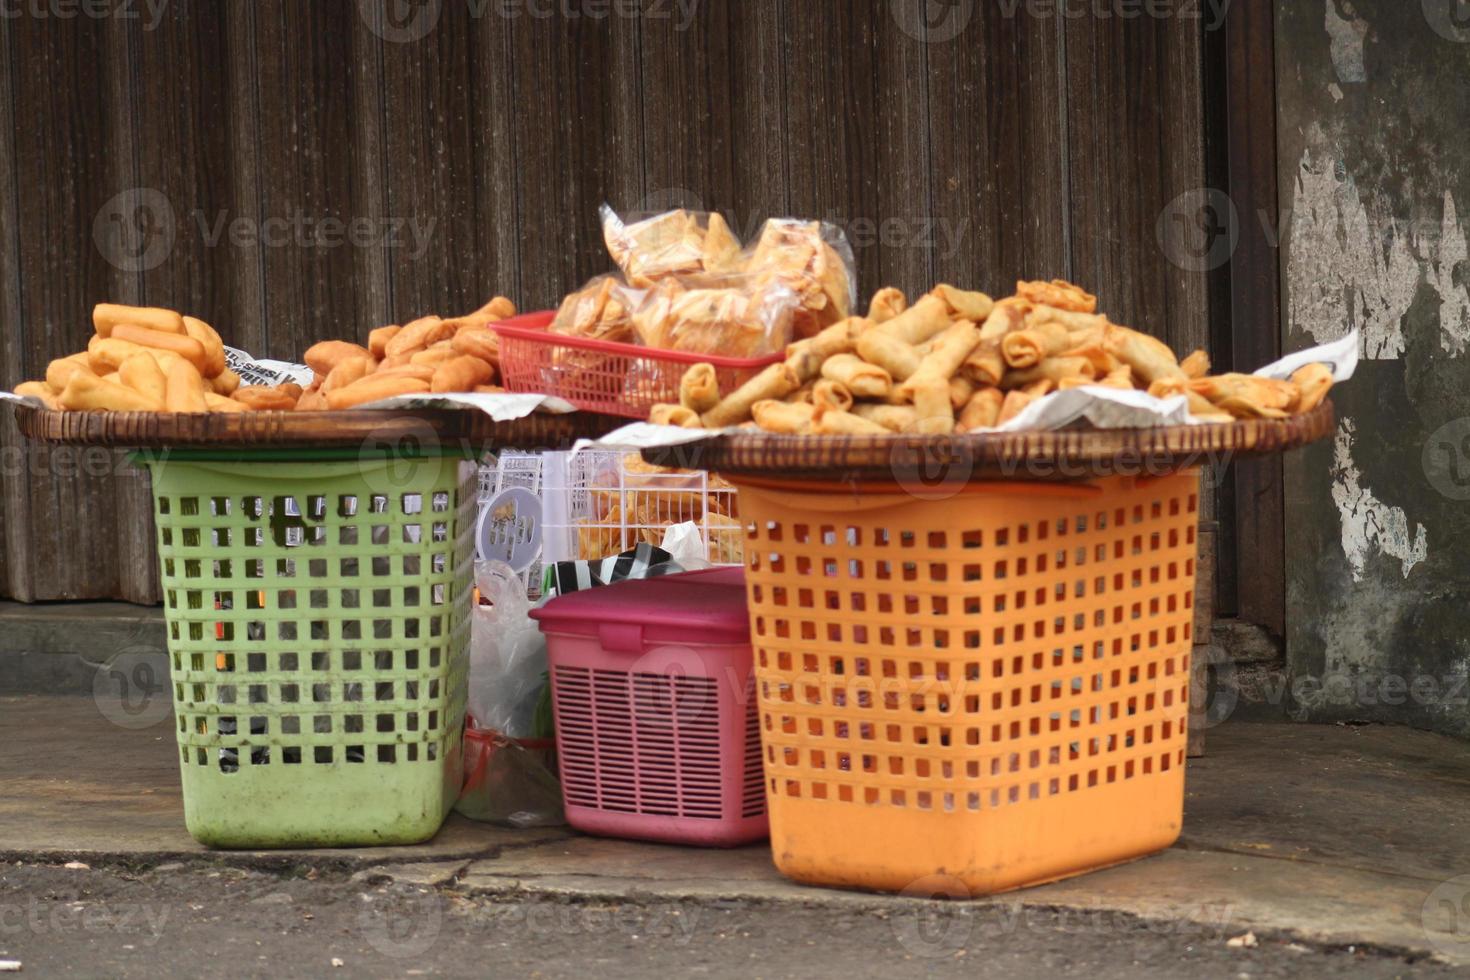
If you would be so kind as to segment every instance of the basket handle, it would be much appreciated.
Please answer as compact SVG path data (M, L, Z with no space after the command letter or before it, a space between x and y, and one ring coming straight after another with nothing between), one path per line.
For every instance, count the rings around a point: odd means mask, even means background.
M767 503L784 509L807 510L819 509L852 513L875 511L905 505L916 497L898 488L877 493L855 493L850 485L830 483L806 484L813 489L793 490L787 481L754 481L740 476L736 485L741 494L748 493L763 498ZM957 495L980 497L999 496L1049 497L1059 499L1088 499L1101 495L1104 489L1093 484L1005 481L969 483L957 491Z

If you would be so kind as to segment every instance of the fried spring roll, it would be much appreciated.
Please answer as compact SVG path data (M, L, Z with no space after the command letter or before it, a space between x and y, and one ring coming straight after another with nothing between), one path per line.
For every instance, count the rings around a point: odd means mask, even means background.
M876 323L884 323L904 312L908 307L907 299L902 291L895 287L885 287L875 293L870 303L868 314L868 319Z
M911 389L917 418L914 431L923 434L951 434L955 427L955 418L947 379L930 378Z
M1036 306L1028 316L1028 320L1031 325L1049 322L1062 323L1072 334L1100 334L1107 325L1106 317L1096 314L1082 313L1041 304Z
M961 373L951 378L949 383L951 404L955 411L961 410L969 401L977 389L976 383Z
M984 322L992 312L995 304L991 297L981 292L961 290L951 285L941 283L930 292L944 301L952 317L969 320L976 323Z
M942 381L947 391L949 382L980 342L980 329L970 320L958 320L937 337L930 352L924 356L918 368L903 384L903 391L910 393L916 392L918 388Z
M918 419L918 413L912 406L865 403L859 403L852 406L851 413L877 424L890 431L897 432L912 431Z
M1039 381L1024 388L1016 389L1007 393L1002 404L1000 413L995 424L1002 425L1019 415L1025 408L1051 391L1051 383L1047 381Z
M1001 340L1002 354L1008 366L1019 369L1031 368L1046 359L1060 354L1075 346L1071 336L1064 325L1054 322L1047 322L1028 327L1006 334Z
M698 414L711 410L720 400L716 371L714 367L706 362L692 365L685 373L680 381L680 404Z
M824 363L833 356L854 351L856 335L872 326L871 321L857 317L851 317L828 327L811 337L788 346L786 362L802 383L818 377Z
M950 326L951 319L948 305L945 300L931 293L923 297L902 313L878 325L874 330L910 345L917 345L943 331Z
M1211 365L1208 354L1202 350L1196 350L1184 358L1180 363L1180 368L1188 378L1195 379L1208 375Z
M1064 380L1081 378L1088 382L1095 379L1096 373L1093 363L1085 357L1049 357L1033 367L1022 370L1014 370L1006 372L1000 386L1008 390L1025 386L1041 380L1049 381L1058 386Z
M857 352L866 361L883 369L894 381L905 381L920 368L921 358L912 345L882 331L886 323L861 334L857 340Z
M772 399L778 400L800 387L802 382L788 361L771 365L724 398L719 404L701 416L704 427L713 429L736 425L749 419L751 408L757 401Z
M813 389L812 404L817 412L834 410L849 411L854 403L853 393L841 383L827 379L823 379L816 382Z
M1292 374L1289 381L1299 389L1299 397L1292 407L1295 412L1302 413L1310 411L1318 406L1326 397L1334 382L1333 373L1326 364L1314 363L1302 367Z
M663 403L654 405L650 413L649 421L653 424L675 426L689 428L702 428L698 414L686 406Z
M807 403L792 403L773 400L762 400L753 405L751 411L753 419L762 430L782 434L798 434L806 432L811 429L816 412L815 406Z
M1161 341L1132 329L1108 323L1102 335L1102 345L1106 351L1131 368L1133 373L1145 386L1161 379L1187 377L1179 365L1173 351Z
M981 341L999 341L1009 334L1025 328L1027 324L1027 312L1023 306L1010 300L1003 300L997 303L981 329Z
M799 388L785 396L782 400L789 403L798 403L813 404L813 396L816 380L805 382L800 388Z
M992 387L977 390L963 409L957 421L957 431L965 432L994 427L998 421L1005 395L1000 389Z
M839 354L827 359L822 365L821 375L825 379L843 384L856 398L884 398L894 386L892 376L881 367L867 362L853 354Z
M1238 399L1265 409L1276 411L1286 411L1299 401L1299 391L1291 382L1235 373L1194 379L1188 382L1189 388L1220 407L1225 399Z
M838 434L869 435L888 434L890 430L877 423L849 412L841 411L829 411L815 418L811 431L820 434Z
M1054 279L1049 282L1033 281L1018 281L1015 294L1037 305L1047 305L1055 308L1089 314L1094 313L1097 308L1097 297L1077 286L1064 280Z
M993 386L998 385L1005 372L1005 363L1001 348L1001 343L998 339L983 340L964 362L964 369L968 377L980 386Z

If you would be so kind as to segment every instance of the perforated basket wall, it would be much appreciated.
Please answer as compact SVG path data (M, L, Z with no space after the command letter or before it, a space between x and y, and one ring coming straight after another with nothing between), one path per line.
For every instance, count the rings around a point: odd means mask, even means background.
M1062 877L1151 853L1175 841L1181 823L1199 482L1193 471L1151 481L1116 478L1088 487L982 484L944 500L919 499L903 494L801 493L740 484L773 852L781 871L804 882L851 887L981 894Z
M152 470L186 822L194 838L218 847L326 846L417 842L434 835L458 794L469 638L476 467L457 458L305 463L152 461Z
M734 648L702 648L703 672L630 669L625 656L603 652L593 640L551 635L549 645L561 780L569 823L581 830L608 835L714 846L736 846L767 836L760 742L748 650L739 655Z

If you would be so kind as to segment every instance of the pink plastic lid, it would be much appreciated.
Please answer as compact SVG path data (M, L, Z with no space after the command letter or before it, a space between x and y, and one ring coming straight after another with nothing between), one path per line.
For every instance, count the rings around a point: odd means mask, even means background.
M607 649L638 653L647 644L748 644L749 624L743 569L736 567L714 569L619 583L561 596L530 613L541 624L542 631L600 637Z

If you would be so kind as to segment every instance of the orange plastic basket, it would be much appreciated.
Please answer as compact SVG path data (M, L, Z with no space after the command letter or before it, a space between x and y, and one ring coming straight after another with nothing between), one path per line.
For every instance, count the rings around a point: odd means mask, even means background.
M880 493L794 491L746 478L738 481L747 537L745 552L773 852L782 873L809 884L974 896L1052 880L1139 857L1169 846L1179 835L1182 813L1199 479L1190 471L1158 479L1113 478L1091 486L978 484L944 500L917 499L897 489Z

